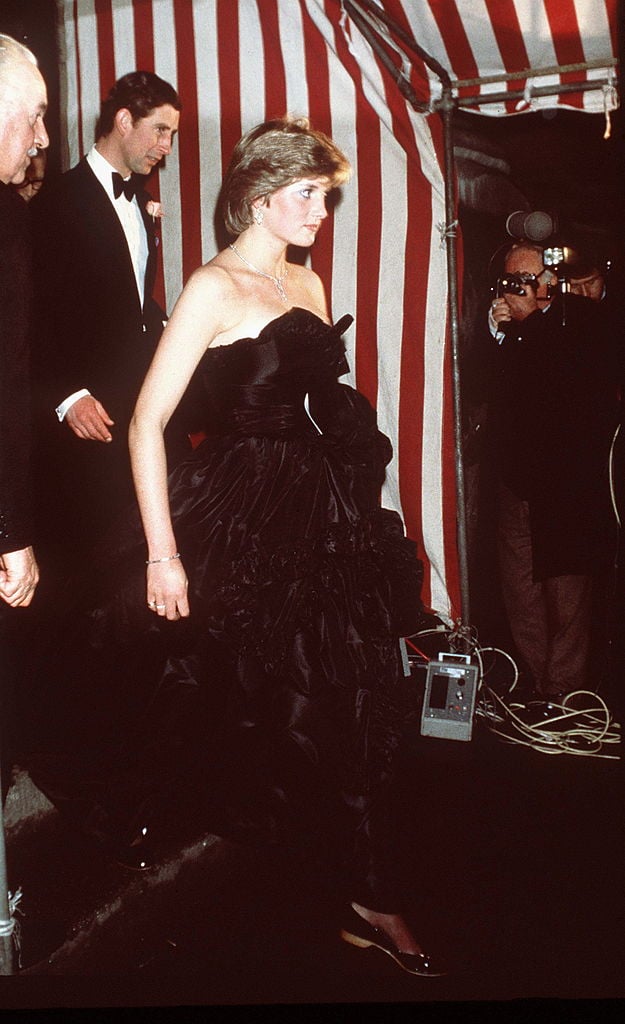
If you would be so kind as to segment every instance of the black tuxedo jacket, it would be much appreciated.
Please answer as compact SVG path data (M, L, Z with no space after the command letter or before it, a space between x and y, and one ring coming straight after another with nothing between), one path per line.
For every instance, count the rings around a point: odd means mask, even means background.
M157 242L153 221L146 211L149 194L140 186L137 196L147 233L149 253L142 309L125 235L112 203L85 159L54 181L47 181L37 198L31 202L34 250L34 288L33 377L36 405L37 455L38 535L44 560L49 546L61 549L61 567L89 550L118 514L134 497L127 432L137 395L162 331L163 312L151 295L156 271ZM59 423L54 409L71 394L86 387L114 420L112 443L78 439L66 423ZM171 449L184 445L181 432Z
M137 195L147 233L149 254L146 272L144 305L142 310L125 234L111 202L85 159L53 183L46 184L32 205L35 246L35 310L36 332L32 343L40 412L48 411L52 425L55 407L73 392L85 387L102 403L116 423L115 435L126 429L136 397L161 332L164 314L152 297L157 245L153 223L145 208L150 196L141 187Z
M30 419L28 353L31 288L31 248L27 205L10 186L0 183L0 553L20 550L32 544L32 531L29 474L30 440Z

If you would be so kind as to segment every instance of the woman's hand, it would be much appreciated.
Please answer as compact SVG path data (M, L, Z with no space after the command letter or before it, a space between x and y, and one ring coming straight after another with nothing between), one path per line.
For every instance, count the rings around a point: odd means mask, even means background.
M148 565L147 570L147 607L159 616L173 621L183 617L188 617L190 613L188 599L188 579L181 561L178 559L170 561Z

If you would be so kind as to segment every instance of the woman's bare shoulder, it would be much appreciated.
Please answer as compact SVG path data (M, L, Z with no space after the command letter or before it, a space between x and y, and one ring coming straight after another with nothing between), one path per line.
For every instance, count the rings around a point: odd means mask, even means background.
M190 276L187 282L186 288L190 287L215 294L222 293L229 296L236 291L236 286L231 275L228 270L219 260L219 254L204 265L197 267Z
M222 266L217 257L207 263L195 269L188 279L178 303L183 309L191 313L199 314L212 324L213 336L231 328L238 318L240 301L239 291L231 275L226 268Z
M327 320L328 318L327 300L323 283L318 274L309 267L298 264L289 264L290 285L293 295L294 304L298 304L310 309Z

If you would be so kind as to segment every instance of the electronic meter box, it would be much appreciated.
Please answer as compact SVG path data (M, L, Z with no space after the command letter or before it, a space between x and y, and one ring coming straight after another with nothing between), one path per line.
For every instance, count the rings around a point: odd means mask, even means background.
M421 735L466 741L471 740L475 703L478 685L478 667L471 663L469 655L454 654L442 652L438 654L438 659L429 662L427 670L421 720Z

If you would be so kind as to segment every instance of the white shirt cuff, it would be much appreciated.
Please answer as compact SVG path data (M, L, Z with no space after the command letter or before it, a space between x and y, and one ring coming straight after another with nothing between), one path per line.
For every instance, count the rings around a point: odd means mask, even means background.
M90 395L90 392L86 389L82 389L67 397L55 410L57 417L61 423L69 409L81 398Z
M504 330L500 329L492 314L492 311L489 306L488 317L488 324L490 332L494 339L500 344L506 337Z

